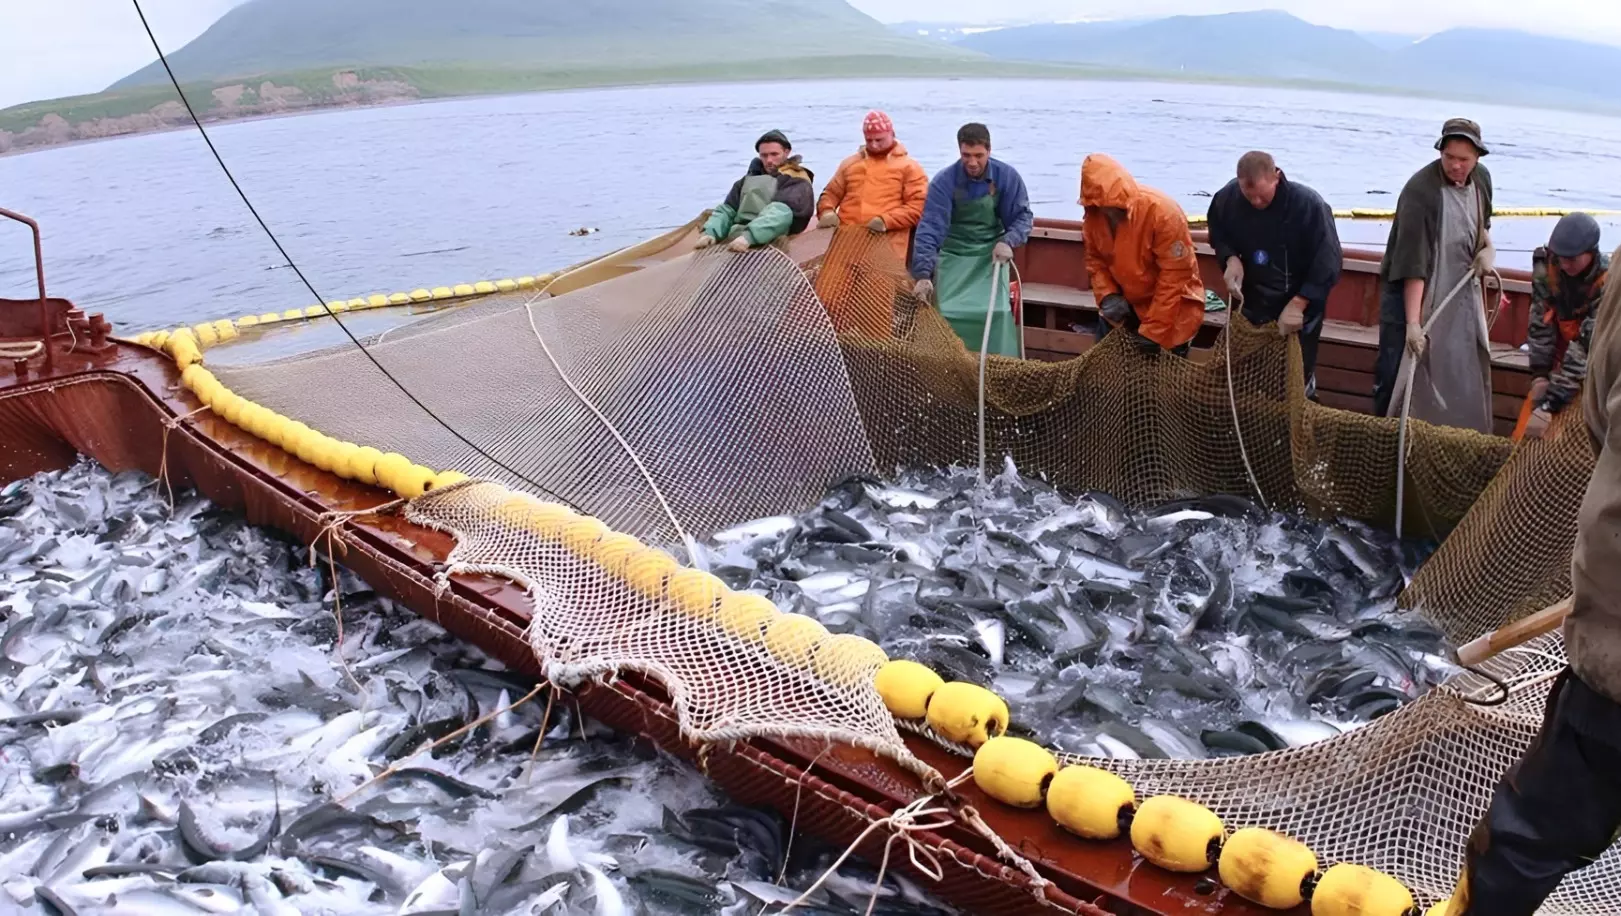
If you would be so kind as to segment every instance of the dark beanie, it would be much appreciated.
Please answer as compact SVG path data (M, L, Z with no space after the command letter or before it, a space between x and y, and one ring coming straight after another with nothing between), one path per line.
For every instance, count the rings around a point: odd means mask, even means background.
M782 145L785 150L792 151L792 145L788 138L782 131L773 129L764 134L757 140L754 148L757 152L760 146L767 142L774 142Z

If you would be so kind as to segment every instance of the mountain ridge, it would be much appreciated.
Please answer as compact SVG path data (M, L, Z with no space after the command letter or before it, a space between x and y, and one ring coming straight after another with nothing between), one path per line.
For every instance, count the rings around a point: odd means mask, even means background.
M1000 59L1080 64L1234 79L1308 80L1428 94L1451 88L1519 104L1585 103L1614 109L1616 103L1600 88L1621 81L1621 48L1509 30L1458 28L1407 41L1391 33L1362 33L1311 24L1283 11L1261 11L1169 17L1122 26L1120 22L1025 25L964 35L949 43Z

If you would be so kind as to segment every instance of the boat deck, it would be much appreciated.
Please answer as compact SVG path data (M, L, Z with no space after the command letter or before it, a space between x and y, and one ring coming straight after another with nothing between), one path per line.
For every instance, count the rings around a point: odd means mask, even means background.
M457 574L443 593L434 582L453 545L448 535L413 526L394 516L362 516L330 530L331 514L365 511L392 501L393 495L322 471L218 418L180 384L178 370L164 355L137 345L117 342L104 353L61 352L68 341L59 337L53 369L35 359L25 380L0 365L0 480L67 466L82 454L115 471L138 469L160 477L178 491L192 486L218 505L332 553L373 587L532 677L541 673L525 638L531 600L517 584L494 576ZM970 781L958 790L996 832L1007 838L1052 881L1046 906L1030 895L1026 877L1001 862L983 838L958 826L915 834L945 865L945 881L930 888L967 912L1121 914L1258 916L1271 911L1249 903L1202 876L1172 874L1145 866L1126 841L1091 843L1065 833L1045 812L1010 808L986 797ZM576 694L585 712L624 732L640 735L672 754L695 764L739 802L772 806L808 830L842 846L919 795L916 777L866 750L802 739L760 738L722 748L698 748L685 742L667 698L657 685L628 672L609 684L589 684ZM921 738L907 737L913 754L952 777L969 763ZM883 857L885 833L875 830L857 850L871 862Z

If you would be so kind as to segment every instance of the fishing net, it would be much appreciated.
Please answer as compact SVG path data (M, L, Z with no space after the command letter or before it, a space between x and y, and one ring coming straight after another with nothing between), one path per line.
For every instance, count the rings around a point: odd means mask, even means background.
M778 250L701 252L553 298L494 298L370 340L372 356L422 402L414 404L361 353L348 347L216 372L230 390L326 433L569 504L649 543L671 545L755 518L802 511L846 476L977 461L979 450L979 363L932 307L913 301L903 269L882 237L844 230L803 269ZM1275 508L1389 526L1395 516L1397 421L1328 409L1304 398L1298 346L1234 315L1221 341L1200 361L1142 352L1122 333L1063 363L1035 363L990 356L985 369L985 451L1068 490L1102 490L1136 506L1213 492L1246 495ZM1317 745L1249 757L1201 761L1087 761L1123 773L1142 795L1171 792L1208 804L1231 824L1281 828L1310 844L1325 862L1352 861L1387 870L1430 901L1451 893L1466 838L1498 778L1529 744L1563 653L1557 634L1493 660L1488 670L1514 688L1506 704L1479 706L1496 688L1469 674L1376 722ZM871 686L871 659L808 659L725 623L725 609L637 590L634 576L536 529L499 486L475 482L426 496L409 506L410 518L457 535L452 568L499 572L527 585L537 606L531 643L554 676L578 678L636 669L662 681L694 740L727 740L772 732L836 737L906 758L895 724ZM1470 639L1564 596L1577 509L1594 458L1579 425L1520 448L1502 438L1415 422L1408 428L1407 534L1445 540L1402 596L1457 640ZM1609 913L1621 895L1621 865L1614 850L1561 885L1546 913Z

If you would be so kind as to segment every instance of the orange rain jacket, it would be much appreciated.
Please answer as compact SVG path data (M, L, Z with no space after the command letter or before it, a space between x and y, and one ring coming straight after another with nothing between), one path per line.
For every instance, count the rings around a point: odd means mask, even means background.
M921 220L928 188L928 178L921 164L910 157L904 145L897 142L885 157L870 157L864 147L842 161L820 198L817 209L818 217L837 208L842 226L864 226L876 217L882 217L889 230L889 242L902 264L907 260L910 232Z
M1085 261L1093 294L1100 304L1108 294L1123 293L1137 315L1140 335L1169 350L1191 341L1203 323L1205 295L1186 214L1174 200L1158 190L1139 186L1125 168L1107 154L1093 153L1086 158L1082 167L1080 203L1087 207L1124 209L1128 214L1115 233L1101 211L1085 217L1083 224Z

